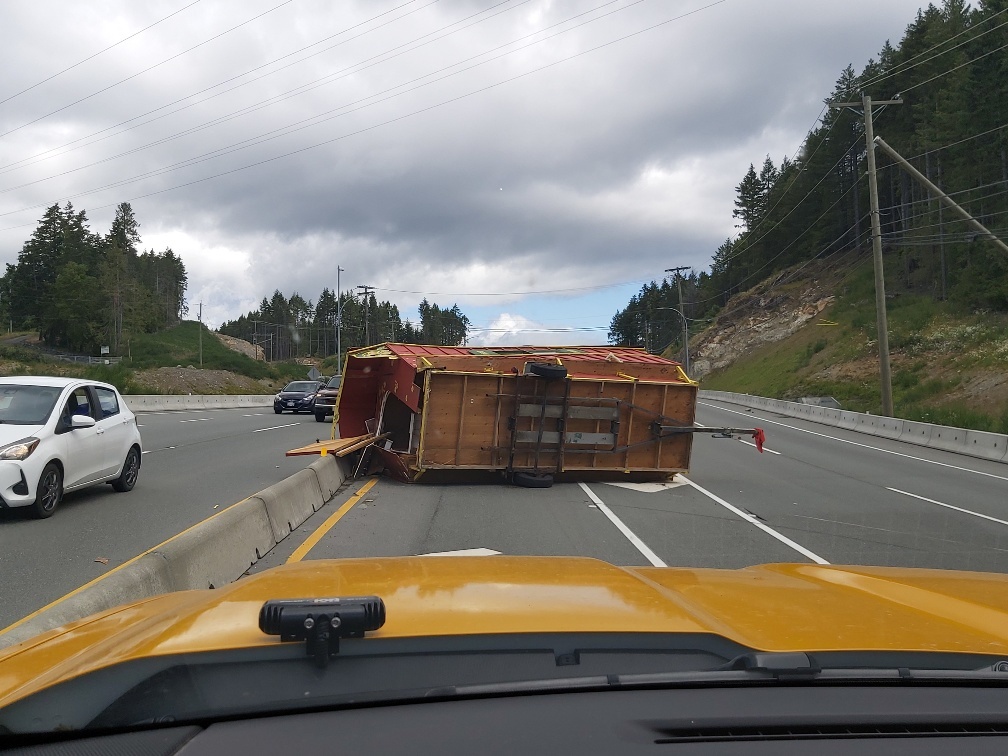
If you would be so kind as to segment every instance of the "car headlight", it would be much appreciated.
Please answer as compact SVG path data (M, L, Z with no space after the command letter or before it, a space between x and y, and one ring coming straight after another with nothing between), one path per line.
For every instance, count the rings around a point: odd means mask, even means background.
M281 401L281 397L279 393L276 396L275 394L274 400L278 402Z
M0 449L0 460L22 460L26 458L36 449L40 442L40 439L35 437L28 437L8 445Z

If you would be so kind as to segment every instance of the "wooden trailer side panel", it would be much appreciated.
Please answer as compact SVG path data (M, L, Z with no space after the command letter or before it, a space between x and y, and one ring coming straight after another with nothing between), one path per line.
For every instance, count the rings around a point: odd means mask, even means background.
M426 394L422 432L420 467L425 468L457 468L496 469L492 451L497 404L498 376L490 374L451 373L432 370L427 372L428 390Z
M647 383L636 381L581 378L547 381L532 377L486 373L464 373L429 370L426 375L427 385L418 464L420 468L505 469L511 459L514 469L538 469L544 471L684 471L688 469L692 434L656 440L652 424L659 414L691 426L694 419L696 386L680 383ZM562 433L565 443L562 453L558 448ZM513 440L510 419L516 418ZM614 447L631 447L619 452L610 451Z

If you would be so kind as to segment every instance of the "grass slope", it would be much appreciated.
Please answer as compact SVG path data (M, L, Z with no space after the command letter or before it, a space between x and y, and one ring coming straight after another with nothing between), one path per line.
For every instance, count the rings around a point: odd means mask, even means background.
M255 379L272 379L282 382L306 378L307 367L293 362L264 363L228 348L205 327L194 321L185 321L176 326L160 333L136 335L130 338L122 362L114 365L78 365L49 358L35 350L15 345L0 345L0 359L3 375L39 375L82 376L111 383L124 393L137 394L151 394L157 391L136 381L135 371L157 367L194 366L210 370L224 370ZM202 327L202 365L200 365L200 327Z
M887 300L894 408L896 417L1008 434L1008 315L964 311L954 303L933 301L932 297L902 290ZM836 292L837 302L786 340L763 345L730 366L702 378L702 388L738 392L792 400L805 396L833 396L850 411L880 413L881 407L872 265L867 261ZM820 325L825 319L838 325Z

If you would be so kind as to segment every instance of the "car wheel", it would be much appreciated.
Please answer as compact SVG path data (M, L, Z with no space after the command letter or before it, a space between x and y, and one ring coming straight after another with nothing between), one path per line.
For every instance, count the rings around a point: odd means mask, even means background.
M112 482L113 489L118 492L127 492L133 489L137 481L140 464L140 456L136 447L131 447L126 456L120 476Z
M50 461L43 470L39 480L36 497L33 507L33 513L35 517L41 519L50 517L60 503L62 496L62 472L58 464Z
M564 366L545 363L530 363L528 366L528 372L532 374L540 377L548 381L566 378L567 374L567 370Z
M550 474L539 474L528 472L515 471L512 476L512 483L517 486L528 488L550 488L553 484L553 476Z
M276 414L280 414L282 413L282 409L275 407L274 406L274 411Z
M323 413L315 412L315 420L320 423L325 421L325 413Z

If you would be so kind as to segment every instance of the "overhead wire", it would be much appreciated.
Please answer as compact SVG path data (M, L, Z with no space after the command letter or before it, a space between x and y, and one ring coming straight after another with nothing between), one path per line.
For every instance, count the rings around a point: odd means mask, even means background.
M455 67L484 56L555 27L564 25L572 20L588 14L619 1L609 0L600 5L524 36L418 77L343 105L285 125L257 135L158 169L123 180L119 185L166 173L178 169L267 142L351 113L421 88L420 85L375 102L347 111L351 106L363 103ZM148 149L252 113L331 82L336 74L331 74L307 85L302 85L296 88L196 126L189 128L147 144L102 159L86 165L64 171L50 176L3 189L0 193L14 190L55 178L60 177ZM441 36L379 60L375 59L393 51L455 26L510 1L506 0L490 8L447 25L439 29L345 68L335 73L346 74L338 78L359 74L362 71L413 51L525 4L532 0L523 0L517 4L492 15L446 33ZM422 85L427 86L467 71L551 38L548 37L525 46L445 76ZM635 2L559 33L565 33L616 12L620 12L645 0L635 0ZM334 113L338 114L328 118L322 117ZM107 186L93 191L113 187Z
M967 28L952 37L941 42L903 62L896 65L890 70L881 73L863 82L859 82L859 87L863 89L877 84L904 73L973 42L982 37L1007 25L1008 21L1006 21L971 37L924 60L920 60L909 65L913 61L975 30L972 26ZM1008 9L1004 9L979 22L984 23L1006 13Z
M334 34L234 76L118 123L24 159L0 166L0 174L57 157L120 135L178 113L273 75L371 33L436 4L439 0L433 0L422 6L380 24L357 35L305 57L200 100L195 101L181 107L125 129L73 147L71 145L90 139L215 89L299 53L340 36L350 31L417 2L417 0L409 0L389 10L352 25ZM503 4L512 0L503 0ZM72 147L61 152L65 147Z
M614 13L623 11L635 5L640 4L644 0L635 0L628 5L622 7L559 32L553 35L535 41L524 46L510 50L497 56L444 76L438 79L411 88L397 93L376 101L368 103L352 110L348 111L345 109L355 104L364 103L377 97L383 94L389 93L415 82L420 81L441 72L449 70L472 60L479 58L496 51L510 46L518 42L538 35L547 30L566 24L575 19L595 11L612 4L619 0L610 0L585 12L579 13L530 34L525 35L509 42L495 47L481 53L437 70L429 74L422 75L411 80L387 89L325 112L280 128L266 132L254 137L231 144L191 158L137 175L95 188L88 189L74 196L78 197L109 189L127 185L143 179L165 174L181 168L189 167L202 162L229 154L261 144L283 136L286 136L309 127L318 125L323 122L354 112L357 112L365 108L394 98L395 97L408 93L467 71L477 67L530 47L535 44L539 44L560 35L574 30L589 23L600 20ZM0 213L0 217L13 214L24 211L49 206L50 203L41 203L17 210ZM12 191L48 179L41 179L36 181L1 190L0 192ZM475 16L480 15L486 11L481 12L465 18L460 21L449 24L434 32L442 31ZM130 154L145 148L138 148L121 154L112 158L107 158L91 165L96 165L103 162ZM212 126L230 119L230 117L222 117L211 123ZM72 169L56 175L59 176L74 172L81 169ZM158 144L170 141L171 138L165 138L153 144ZM336 113L338 114L327 118L322 118L323 115L331 114ZM199 128L191 129L184 133L190 133L199 130ZM519 6L529 2L529 0L524 0L518 4ZM504 3L500 3L490 8L494 8ZM443 39L447 34L437 39ZM68 198L64 198L58 201L64 201ZM422 35L419 39L429 35ZM346 111L341 113L337 111ZM722 2L725 0L718 0ZM493 15L499 15L499 13Z
M0 139L66 110L78 104L110 90L183 56L279 9L293 2L295 0L283 0L283 1L269 9L260 13L255 16L163 60L76 100L70 103L4 132L0 133Z
M51 75L0 100L0 106L62 75L136 37L197 4L201 0L193 0L189 4L167 15L131 34L64 68Z
M287 92L271 97L249 106L244 107L223 116L218 117L197 126L187 128L170 135L148 143L76 168L66 170L50 176L0 190L2 192L14 190L55 178L64 176L143 151L152 147L161 145L182 137L191 135L210 127L222 124L235 118L249 114L297 95L303 94L312 89L305 89L306 85L302 85ZM270 140L262 138L270 135L283 136L301 129L293 129L291 127L315 121L312 125L317 125L318 119L323 113L260 134L254 137L196 156L145 174L142 174L126 181L131 181L156 175L207 159L236 150L232 149L240 145L253 146ZM351 72L344 75L349 76L354 75L375 65L386 62L400 55L420 48L430 43L430 41L378 61L367 66L363 66L364 62L370 61L390 52L454 26L476 16L481 15L487 11L484 10L452 23L430 33L423 35L383 53L371 57L360 63L356 63L339 71L338 73ZM160 119L177 113L187 108L204 103L216 97L227 93L277 72L272 72L243 83L237 86L190 104L171 112L137 125L95 141L90 142L73 149L89 146L105 139L114 137L134 128L148 124ZM380 28L433 5L440 0L434 0L430 3L369 30L349 39L344 42L359 38ZM526 3L531 0L523 0L518 4L487 18L491 18ZM436 41L468 27L462 27L431 41ZM324 82L336 74L333 74L309 83L313 85L320 81ZM491 9L511 2L511 0L505 0L494 5ZM342 110L348 106L343 106L325 112L330 113ZM378 95L376 94L354 102L362 102ZM53 157L64 155L73 150L69 150ZM10 172L6 170L0 170L0 174ZM391 91L399 87L394 87L385 91ZM481 22L488 19L481 19ZM618 0L610 0L614 2Z
M124 201L133 201L184 188L287 158L404 120L468 98L541 72L665 26L726 2L726 0L715 0L708 4L578 52L524 72L447 99L348 133L241 166L162 189L134 196ZM120 182L108 186L62 198L57 202L73 199L117 186ZM50 205L44 203L0 214L2 216ZM23 227L30 224L21 224L0 229L0 231ZM120 203L116 202L91 208L104 209Z

